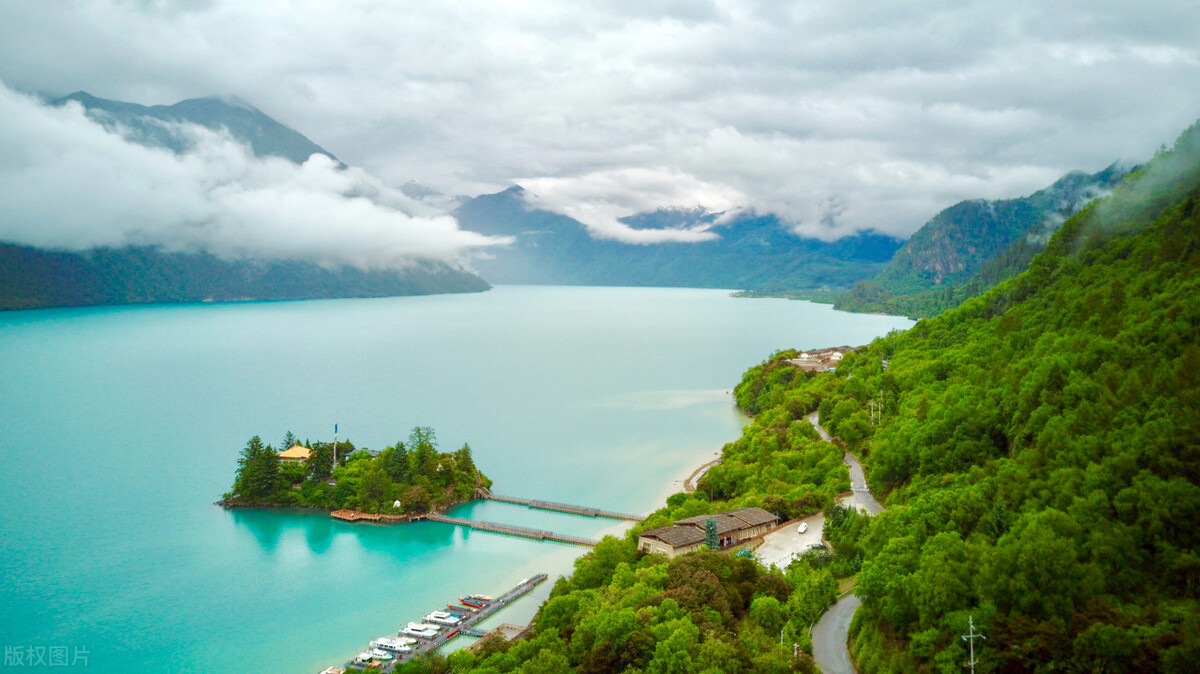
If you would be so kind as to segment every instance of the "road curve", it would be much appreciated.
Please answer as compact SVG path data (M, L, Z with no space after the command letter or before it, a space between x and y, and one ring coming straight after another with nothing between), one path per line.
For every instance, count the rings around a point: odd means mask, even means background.
M854 612L861 604L861 599L852 593L843 597L831 606L814 625L811 631L813 653L814 659L824 674L857 674L847 647L849 626ZM844 501L852 503L872 515L876 515L884 510L869 491L863 470L856 458L847 452L842 458L849 468L853 494ZM832 441L828 432L819 425L818 416L816 411L806 417L824 440Z
M823 674L857 674L847 647L848 631L852 616L861 603L861 599L852 592L834 604L813 627L812 632L813 657Z

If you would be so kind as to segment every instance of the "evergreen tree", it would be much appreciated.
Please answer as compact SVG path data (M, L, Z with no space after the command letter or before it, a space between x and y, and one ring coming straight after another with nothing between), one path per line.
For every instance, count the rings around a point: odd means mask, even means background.
M397 484L405 484L409 481L409 477L411 473L409 452L403 442L397 442L394 448L389 451L385 452L384 461L384 468L391 480Z
M266 500L273 496L278 489L280 481L280 472L279 459L272 447L263 445L260 436L253 436L242 451L233 491L234 497L252 500Z
M408 446L412 456L411 460L413 464L412 468L419 474L428 475L433 469L437 457L436 440L433 429L428 427L415 427L410 435Z
M299 439L289 430L284 437L279 448L282 450L286 450L299 443Z
M705 543L709 549L717 549L719 546L719 539L717 526L717 522L715 518L710 517L705 520Z

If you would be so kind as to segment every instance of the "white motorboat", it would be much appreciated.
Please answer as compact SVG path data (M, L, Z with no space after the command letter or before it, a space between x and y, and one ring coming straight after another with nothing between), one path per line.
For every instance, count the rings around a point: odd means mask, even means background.
M427 639L432 639L436 634L436 630L430 629L424 629L414 623L408 623L410 624L400 630L400 634Z
M369 652L374 659L385 661L390 660L394 658L393 654L382 649L375 648Z
M457 626L460 622L458 618L452 616L446 613L440 612L434 612L424 616L424 620L430 623L434 623L447 626Z
M415 640L392 638L377 638L369 643L374 648L400 653L410 652L411 648L405 642L411 641L415 643Z

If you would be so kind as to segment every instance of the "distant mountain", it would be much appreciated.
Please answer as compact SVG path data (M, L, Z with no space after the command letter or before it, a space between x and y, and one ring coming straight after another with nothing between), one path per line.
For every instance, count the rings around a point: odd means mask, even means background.
M1114 164L1094 175L1078 171L1066 174L1051 186L1025 197L1003 200L978 199L960 202L940 212L909 239L880 273L869 281L860 283L835 303L838 308L923 315L928 315L953 306L1024 270L1061 224L1096 198L1110 192L1130 170Z
M310 263L268 259L227 261L208 254L168 252L156 247L101 248L80 252L45 250L0 242L0 310L51 307L141 303L365 297L487 291L491 286L476 275L436 260L418 260L398 271L363 271L348 267L331 270ZM245 102L215 98L190 99L170 106L146 106L98 98L79 91L52 103L80 102L92 119L138 143L186 153L191 141L173 125L184 121L213 129L227 129L234 139L248 144L257 156L278 156L300 164L316 153L334 156L298 132L278 122Z
M745 215L717 225L715 215L690 210L663 210L635 215L622 221L638 229L677 228L705 224L721 238L693 243L631 244L613 240L593 238L584 224L567 216L529 206L523 188L515 186L504 191L467 200L454 213L463 228L485 234L513 236L517 242L508 248L489 251L491 257L476 261L475 268L494 283L624 285L696 287L712 287L769 291L828 286L846 287L879 271L901 244L901 240L874 233L863 233L831 242L795 236L774 216Z
M153 247L102 248L80 253L51 251L0 243L0 310L29 309L44 307L243 300L278 300L415 295L488 291L490 286L477 276L436 261L422 261L400 271L363 271L352 268L331 270L307 263L277 260L223 260L207 254L170 253Z
M278 122L251 105L235 98L208 97L185 100L170 106L159 105L149 106L99 98L82 91L54 100L51 105L61 106L70 101L81 103L89 118L111 129L120 128L130 139L145 145L169 148L180 154L189 150L189 140L171 125L182 123L196 124L212 130L226 129L233 138L250 146L257 157L276 156L286 158L296 163L302 163L315 153L323 154L336 161L336 157L297 131Z

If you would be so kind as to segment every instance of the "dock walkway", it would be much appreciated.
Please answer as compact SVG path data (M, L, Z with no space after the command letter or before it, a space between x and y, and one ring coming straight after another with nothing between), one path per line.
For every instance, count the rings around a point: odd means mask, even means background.
M547 531L483 521L477 521L446 516L438 513L430 513L425 516L428 520L459 525L473 529L539 540L549 540L572 544L592 547L596 545L597 541L590 539L565 535Z
M392 672L396 665L406 663L422 654L431 652L459 634L466 634L472 636L482 636L485 632L473 627L529 592L547 579L547 574L540 573L525 580L507 592L494 599L482 607L463 617L458 628L446 628L433 638L419 641L410 652L401 654L392 660L382 663L382 672ZM361 671L365 666L349 662L344 666L348 670L352 669Z
M631 521L642 521L644 518L628 514L608 511L588 507L562 503L498 495L481 490L481 495L484 499L529 506L528 507L593 517L601 517Z

